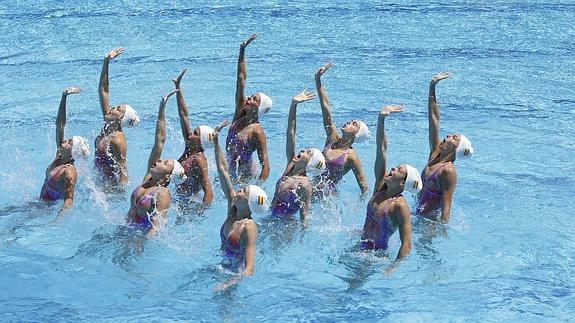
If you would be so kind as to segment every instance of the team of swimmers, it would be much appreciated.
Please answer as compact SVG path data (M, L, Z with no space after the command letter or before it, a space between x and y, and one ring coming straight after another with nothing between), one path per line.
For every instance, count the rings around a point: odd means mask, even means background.
M156 234L160 221L166 218L171 202L171 194L167 187L172 182L178 196L190 197L203 195L201 202L210 205L214 196L204 149L213 148L220 185L227 200L227 216L220 230L221 248L227 262L231 268L245 275L251 274L254 270L257 229L251 213L264 214L269 212L276 217L291 217L298 213L302 222L306 223L312 201L320 201L336 194L338 184L345 175L352 171L362 194L369 191L360 157L353 148L354 143L366 140L371 135L367 125L359 120L350 120L340 128L341 134L332 120L330 104L321 78L333 65L329 63L319 68L315 75L316 88L321 107L326 138L323 151L313 147L296 150L297 106L315 98L317 94L306 89L292 98L286 132L286 168L276 184L271 202L263 189L256 185L246 185L236 190L233 183L243 184L256 178L260 181L267 181L270 171L266 134L258 119L271 110L272 99L260 91L250 96L245 96L246 73L245 50L256 38L255 34L240 44L238 62L234 114L226 140L224 154L219 141L219 132L230 123L226 120L214 128L204 125L191 128L181 83L185 69L173 80L175 88L161 99L156 124L154 143L148 159L146 175L131 194L127 222L141 231L149 238ZM388 169L385 121L388 116L404 111L400 105L389 105L380 109L376 133L375 186L368 204L360 245L365 250L387 249L390 236L399 229L401 244L395 260L400 260L409 254L411 247L411 223L409 206L402 193L406 190L417 195L416 214L445 223L449 221L453 194L458 180L454 160L471 156L474 152L471 143L463 134L448 134L442 141L439 136L439 106L436 100L436 84L452 75L444 72L433 76L429 86L428 110L430 151L427 164L421 173L413 166L402 164ZM129 104L110 106L108 72L110 61L124 53L124 48L114 48L104 58L99 85L99 98L104 124L95 141L95 166L106 185L124 184L128 182L127 162L127 142L122 128L135 126L141 121L137 113ZM63 91L56 120L56 156L46 171L46 178L39 197L46 201L64 200L59 216L72 206L77 175L73 160L87 157L90 153L87 139L77 136L64 140L67 96L82 92L79 88L71 87ZM184 151L178 159L160 159L166 138L166 107L169 97L176 95L180 124L185 144ZM260 167L252 159L256 151Z

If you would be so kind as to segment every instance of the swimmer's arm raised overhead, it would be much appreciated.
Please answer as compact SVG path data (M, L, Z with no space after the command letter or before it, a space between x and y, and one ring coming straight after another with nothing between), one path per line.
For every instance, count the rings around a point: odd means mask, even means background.
M385 118L393 113L404 111L402 107L398 105L389 105L381 108L378 118L378 122L376 138L376 158L374 166L375 184L374 188L374 192L379 191L383 185L386 171L387 149L387 138L385 132Z
M261 172L257 180L264 181L268 179L270 171L269 160L267 150L267 141L265 133L261 127L257 127L254 133L254 138L257 142L257 152L259 161L262 168Z
M71 94L76 94L81 92L81 89L76 87L69 87L64 90L62 94L60 102L57 116L56 121L56 143L57 147L61 147L60 146L64 140L64 130L66 122L67 115L66 106L67 100L67 96Z
M186 73L187 69L183 69L180 73L176 78L172 80L175 86L178 91L176 95L177 100L178 112L181 128L182 133L184 140L188 140L191 131L190 130L191 128L189 122L188 110L187 106L185 102L184 96L180 86L181 80L184 74Z
M124 48L118 47L110 51L104 58L100 77L99 86L98 90L101 109L104 118L110 111L109 98L109 82L108 75L109 61L120 55L124 52Z
M305 89L293 97L291 103L288 118L288 124L286 132L286 153L287 165L289 165L295 155L295 144L296 124L296 120L297 104L305 102L314 99L316 95L311 90Z
M155 139L154 144L149 156L147 165L146 176L144 177L144 181L148 177L150 168L152 168L156 162L161 158L161 156L166 138L166 129L165 108L168 100L170 96L171 96L179 90L174 90L163 96L160 102L159 107L155 133Z
M439 106L436 99L436 93L435 88L438 82L442 80L446 79L452 76L452 74L447 72L442 72L432 77L429 87L428 104L428 110L429 144L430 149L429 160L431 160L434 152L440 144L439 130L440 124L440 115Z
M167 213L171 203L170 194L167 189L159 189L154 198L155 207L153 213L149 219L152 225L152 226L146 235L146 239L150 239L157 234L157 230L160 224L159 218L160 220L160 216L164 222L167 218Z
M450 164L445 166L439 176L439 180L441 185L442 190L441 201L441 216L440 221L443 223L448 223L450 218L450 214L453 196L457 181L457 174L454 165Z
M201 154L197 159L197 165L200 170L201 182L200 184L204 192L204 196L202 202L204 205L209 204L213 201L213 191L211 182L209 178L208 165L205 155Z
M339 139L336 126L332 120L331 110L328 99L327 93L321 81L321 77L328 69L332 67L333 63L328 63L319 68L315 75L316 90L319 96L321 109L322 109L323 123L327 138L326 139L326 145Z
M233 188L233 185L227 168L227 164L224 153L221 148L219 144L219 131L230 123L226 120L216 127L214 128L213 137L214 146L215 160L220 181L221 188L228 201L228 207L230 207L236 194Z
M240 50L237 65L237 74L236 89L235 100L236 106L233 121L237 120L239 118L244 106L245 96L244 94L247 75L246 69L245 56L245 49L252 41L256 39L257 35L254 34L240 44Z

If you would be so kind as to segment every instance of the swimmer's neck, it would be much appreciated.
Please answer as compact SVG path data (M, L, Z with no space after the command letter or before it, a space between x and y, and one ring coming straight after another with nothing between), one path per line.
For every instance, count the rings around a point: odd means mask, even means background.
M293 165L293 162L291 162L292 164L290 168L285 174L287 176L305 176L306 174L306 170L304 169L295 170L295 165Z
M251 218L251 212L248 207L241 209L236 205L235 206L235 214L231 214L231 218L232 217L234 221L238 221Z
M74 159L70 157L66 158L64 158L56 156L52 162L51 164L54 168L55 167L67 164L74 164Z
M344 134L341 138L336 141L332 146L332 149L351 149L354 142L355 137L354 135L350 135Z
M191 145L186 145L185 150L183 155L184 158L188 158L190 156L204 151L203 147L201 145L193 144Z
M256 123L259 121L258 116L258 112L257 110L253 110L249 111L245 110L246 121L246 125L249 124Z
M105 122L102 128L101 133L105 134L103 135L108 135L114 132L118 131L122 131L121 123L117 122L110 122L112 123Z
M162 186L164 187L168 185L166 185L167 179L166 181L165 177L159 179L152 176L147 180L147 181L142 184L142 187L146 188L150 188L154 186Z
M392 197L401 195L401 194L403 190L399 185L389 185L392 183L385 182L381 190L384 194L385 199L391 198Z

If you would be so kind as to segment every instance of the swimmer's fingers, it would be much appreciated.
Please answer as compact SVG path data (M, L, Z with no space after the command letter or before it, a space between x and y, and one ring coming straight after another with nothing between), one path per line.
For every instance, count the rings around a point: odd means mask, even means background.
M300 103L308 101L313 99L317 96L316 95L313 91L311 91L306 88L301 92L293 97L292 100L292 101L296 103Z
M81 89L77 87L69 87L64 90L64 94L67 95L72 94L76 94L81 92Z
M182 78L183 78L184 75L187 71L187 69L183 69L178 76L174 79L172 79L172 80L176 86L179 86Z
M170 92L163 96L161 101L160 104L161 106L165 106L169 98L170 97L174 94L180 90L178 89L177 89Z
M328 70L333 66L333 62L332 64L331 62L324 65L318 69L315 75L319 78L320 77Z
M219 131L225 127L229 124L229 121L227 120L223 120L219 125L215 127L213 132L213 136L216 137L219 135Z
M387 116L393 113L403 112L404 111L403 106L399 105L388 105L383 107L382 107L380 111L380 115L385 116Z
M452 73L448 72L441 72L432 77L432 82L435 83L436 83L442 80L452 77Z
M110 59L114 59L116 57L120 55L124 52L125 49L122 47L118 47L113 49L105 56Z
M254 34L252 35L246 40L242 42L240 46L242 47L240 48L244 48L248 46L251 42L257 38L257 34Z

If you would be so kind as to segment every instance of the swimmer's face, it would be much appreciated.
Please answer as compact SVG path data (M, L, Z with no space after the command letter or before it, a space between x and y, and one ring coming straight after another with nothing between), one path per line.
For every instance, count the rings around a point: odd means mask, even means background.
M259 95L258 94L254 94L245 98L244 107L247 110L253 111L255 110L256 112L261 102L261 99Z
M171 175L172 172L174 168L174 161L172 160L157 160L155 164L150 168L150 172L154 178L159 178Z
M353 120L346 122L342 127L341 129L344 134L354 135L354 136L358 133L360 126L358 120Z
M63 160L67 160L72 159L72 138L64 140L61 144L59 148L58 146L57 153L58 157Z
M385 180L389 182L395 182L400 183L405 181L407 177L407 168L403 165L399 165L391 168L389 173L385 176Z
M313 151L310 149L302 149L297 155L292 158L292 162L294 163L294 168L299 169L305 169L307 165L313 154Z
M108 114L104 116L105 121L111 123L117 122L119 123L122 119L126 111L125 104L123 104L111 108L109 113Z
M190 133L188 139L186 143L186 146L190 147L193 146L201 146L201 142L200 129L201 128L197 127L191 132Z
M457 134L448 134L440 144L440 148L442 152L447 152L455 151L457 148L459 144L460 140L460 136Z
M236 194L234 198L234 202L238 208L244 208L249 207L248 201L249 193L249 188L247 187L242 187L236 191Z

